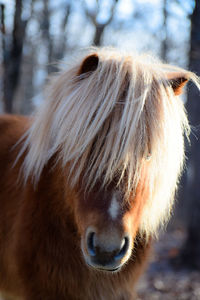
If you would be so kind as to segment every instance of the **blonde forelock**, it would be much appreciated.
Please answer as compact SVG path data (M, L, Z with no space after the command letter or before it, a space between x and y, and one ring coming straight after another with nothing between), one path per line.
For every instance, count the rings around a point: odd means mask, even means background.
M84 180L85 188L91 189L97 182L101 181L103 186L111 182L117 173L119 184L126 173L126 191L127 195L136 188L141 172L141 168L145 163L149 171L146 181L149 189L149 198L143 214L140 230L149 233L155 232L159 224L164 222L169 216L180 172L183 166L184 158L184 132L189 133L189 126L182 102L173 92L166 79L166 71L169 67L148 56L135 56L108 49L94 49L99 59L97 69L87 74L78 74L82 60L78 60L75 65L64 71L51 81L46 93L46 99L36 112L34 122L26 134L22 152L28 149L24 167L25 177L33 176L35 183L39 181L42 170L52 156L57 154L57 161L61 162L63 168L69 165L68 179L71 186L75 186L80 179ZM190 78L195 81L195 76L190 73ZM146 160L147 156L151 156L150 161Z

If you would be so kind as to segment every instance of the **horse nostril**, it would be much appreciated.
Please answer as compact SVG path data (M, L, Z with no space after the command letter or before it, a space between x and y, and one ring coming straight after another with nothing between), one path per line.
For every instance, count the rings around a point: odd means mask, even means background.
M127 237L125 237L122 242L121 247L119 251L115 256L114 259L117 260L118 260L125 256L126 253L129 247L129 238Z
M90 232L87 237L87 242L88 252L91 256L95 256L96 254L94 244L94 237L95 233L94 232Z
M113 265L121 263L120 260L126 255L130 245L130 240L128 236L123 237L125 238L113 240L108 237L103 236L103 238L98 236L95 232L90 229L88 233L86 235L86 244L88 255L89 255L91 260L90 263L93 264L93 263L98 265L101 266Z

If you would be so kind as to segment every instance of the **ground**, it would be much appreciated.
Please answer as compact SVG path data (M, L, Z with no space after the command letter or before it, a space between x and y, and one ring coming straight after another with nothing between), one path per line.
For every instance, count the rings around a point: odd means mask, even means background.
M181 268L177 269L173 263L172 264L173 259L177 256L184 241L185 237L185 231L181 228L170 230L160 235L159 240L155 242L152 256L151 263L148 268L146 272L139 282L138 287L138 295L137 300L200 300L200 272L188 270Z

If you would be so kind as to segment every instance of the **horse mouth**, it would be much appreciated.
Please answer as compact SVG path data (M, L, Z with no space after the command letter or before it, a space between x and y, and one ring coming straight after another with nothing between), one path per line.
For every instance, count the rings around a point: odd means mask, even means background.
M115 273L120 271L121 267L122 266L119 266L115 268L107 268L109 267L105 268L104 268L97 266L92 265L87 263L87 264L89 267L102 272L110 272Z
M98 270L106 272L117 272L122 268L120 267L116 267L118 268L111 269L107 269L97 268Z

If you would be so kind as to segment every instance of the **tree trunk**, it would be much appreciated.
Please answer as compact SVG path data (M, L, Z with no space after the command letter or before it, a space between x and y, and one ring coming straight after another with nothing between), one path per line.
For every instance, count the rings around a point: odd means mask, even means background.
M23 44L25 35L26 21L21 20L22 10L22 0L16 0L15 5L14 25L13 26L12 41L10 46L5 44L4 53L4 94L3 99L4 97L5 112L12 113L13 103L14 97L19 80L21 63L22 58Z
M162 60L166 62L167 61L168 45L167 32L168 34L167 29L167 21L168 17L167 6L167 0L163 0L163 22L162 31L163 37L161 45L161 56Z
M95 31L94 40L93 38L93 43L95 46L99 46L101 45L101 41L104 30L106 26L107 25L101 24L96 24Z
M181 260L182 264L186 266L191 268L200 269L200 198L200 134L199 130L200 118L200 105L199 92L196 87L190 85L188 96L188 101L186 105L187 110L189 115L190 124L194 126L198 126L198 130L192 131L195 133L191 135L191 142L190 153L188 161L188 165L187 178L185 188L185 194L187 201L188 220L187 229L187 238L181 252ZM200 1L196 1L196 4L193 13L191 17L191 46L189 58L190 60L190 70L194 72L199 76L200 74L200 7Z
M4 112L3 111L3 76L3 57L5 45L5 6L4 4L0 4L0 113Z

